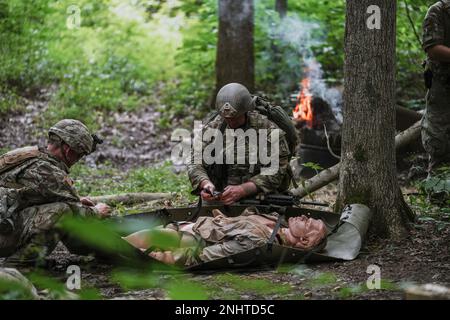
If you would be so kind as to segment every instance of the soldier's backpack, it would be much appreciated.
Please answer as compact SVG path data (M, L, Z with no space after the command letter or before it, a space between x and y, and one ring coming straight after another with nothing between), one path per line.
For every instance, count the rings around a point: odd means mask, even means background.
M19 148L6 153L0 156L0 174L20 165L29 159L38 157L41 154L37 146L29 146L27 147Z
M0 234L9 234L15 230L15 225L13 219L14 212L19 208L20 200L20 191L15 189L7 188L0 184ZM36 158L41 154L37 146L30 146L13 150L0 156L0 174L8 171L20 165L29 159Z
M259 96L255 96L256 100L256 105L255 110L261 114L267 116L268 119L273 122L282 130L286 133L286 137L291 155L295 154L295 150L297 146L298 142L298 136L294 125L292 120L286 112L282 107L273 105L267 100Z

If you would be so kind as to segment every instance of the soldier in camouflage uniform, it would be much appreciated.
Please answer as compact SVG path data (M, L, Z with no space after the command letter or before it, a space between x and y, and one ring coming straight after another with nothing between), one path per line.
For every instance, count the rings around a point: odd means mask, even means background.
M424 22L423 43L423 48L426 52L428 57L427 62L427 70L431 71L428 86L430 86L426 99L427 103L426 113L422 121L422 140L424 147L429 155L429 166L428 171L430 175L438 165L450 161L450 0L442 0L431 6L427 14Z
M105 216L109 214L110 208L104 204L95 205L87 198L80 198L69 176L69 168L77 162L84 156L94 151L97 143L101 143L97 136L90 134L86 126L77 120L66 119L59 122L49 129L49 140L47 148L27 147L14 150L0 156L0 257L10 257L6 260L12 264L22 264L42 262L46 255L51 253L59 240L63 240L64 235L58 228L58 221L63 215L92 216Z
M229 205L243 198L260 193L271 193L287 191L292 177L288 174L290 152L284 131L279 130L279 169L271 175L261 175L261 169L268 166L261 165L259 157L256 164L249 164L249 140L245 138L245 163L241 164L237 163L237 145L234 146L234 164L207 164L203 159L201 164L191 163L188 167L188 174L195 194L200 194L203 200L210 203L216 201ZM259 129L267 129L269 137L274 129L279 129L277 125L261 114L254 110L256 100L242 84L232 83L224 86L218 93L216 100L216 108L219 114L203 127L203 132L209 129L219 129L223 134L223 142L227 141L228 129L243 129L244 133L247 129L255 129L259 137ZM224 192L218 197L213 195L215 191ZM266 146L270 151L270 137ZM203 151L208 144L203 141Z

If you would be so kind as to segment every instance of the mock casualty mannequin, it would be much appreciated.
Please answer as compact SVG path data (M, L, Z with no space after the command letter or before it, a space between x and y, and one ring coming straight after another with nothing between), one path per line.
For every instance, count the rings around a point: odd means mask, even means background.
M166 264L175 264L183 266L188 266L225 257L263 245L268 241L273 232L279 214L260 214L253 208L247 208L242 215L235 217L228 217L218 210L213 210L213 217L199 217L196 222L182 222L139 231L122 238L143 251L149 251L150 256ZM327 230L323 221L310 218L303 216L289 218L287 227L280 227L277 233L275 241L280 244L306 250L325 246ZM152 243L156 243L155 239L162 236L172 238L174 246L164 251L157 250L152 248Z

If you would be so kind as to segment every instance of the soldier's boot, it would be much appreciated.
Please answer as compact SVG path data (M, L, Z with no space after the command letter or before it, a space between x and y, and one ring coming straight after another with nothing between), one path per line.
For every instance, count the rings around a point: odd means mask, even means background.
M23 210L19 213L21 221L18 228L19 238L14 253L7 258L5 263L13 267L27 266L42 267L49 266L46 258L54 249L59 240L59 233L55 227L58 221L64 213L68 211L68 206L63 203L52 203L43 205L30 207Z
M34 267L49 268L53 266L54 262L47 258L55 248L59 240L58 236L56 232L50 232L46 234L39 234L33 237L29 243L22 247L13 254L5 259L3 264L8 267L20 268L29 267Z

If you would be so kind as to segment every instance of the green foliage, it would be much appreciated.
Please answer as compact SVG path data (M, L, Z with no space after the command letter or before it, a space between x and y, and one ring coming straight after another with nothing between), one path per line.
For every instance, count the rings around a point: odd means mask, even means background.
M338 294L339 298L344 299L348 299L368 292L372 290L396 291L401 290L400 286L393 282L389 280L385 279L381 279L380 282L380 289L370 289L368 288L366 283L355 284L345 287L339 289Z
M68 28L67 23L73 13L67 10L74 2L69 0L54 1L46 0L27 1L15 0L1 0L0 8L0 114L23 108L20 102L20 96L33 97L43 88L51 88L51 101L45 117L51 121L64 117L78 118L95 127L96 112L115 110L131 110L152 102L150 96L157 94L163 97L161 126L169 126L171 117L185 117L185 122L200 117L208 111L215 86L215 64L218 20L217 0L154 1L80 0L75 3L81 11L81 24L79 28ZM345 1L315 0L289 1L288 18L299 17L303 22L318 25L317 29L311 28L312 44L300 44L281 39L278 28L281 22L272 0L255 1L255 29L256 87L278 100L286 99L297 87L302 74L303 59L298 46L313 54L323 66L326 79L336 79L338 83L343 79L345 11ZM398 7L397 48L399 99L421 99L424 94L420 64L425 55L413 30L420 36L422 22L428 7L436 0L401 0ZM287 34L289 26L280 31Z
M35 271L26 275L30 280L37 288L46 289L48 290L50 300L51 299L60 299L66 296L66 289L63 283L60 282L53 278L47 276L41 271Z
M322 39L322 43L315 46L312 49L318 61L322 64L326 79L343 79L344 49L345 15L345 0L330 1L328 0L320 0L318 1L312 1L290 2L290 9L294 12L298 13L302 19L308 19L316 21L320 24L323 31Z
M79 28L70 28L66 25L72 14L68 9L74 2L67 0L58 1L40 0L31 2L16 0L2 1L0 8L0 31L2 38L0 71L0 84L13 100L14 95L26 92L33 95L41 88L57 83L56 91L51 100L47 117L52 119L67 116L86 121L92 121L94 110L124 110L136 108L144 103L143 98L151 93L154 86L157 82L173 77L174 54L179 41L175 19L167 19L159 14L148 19L145 6L139 2L124 2L112 0L92 1L85 0L76 2L81 14L81 23ZM0 101L0 111L4 112L14 108Z
M173 192L191 201L196 198L190 194L191 190L191 185L186 175L174 173L171 168L171 164L168 162L163 165L150 168L137 168L124 173L109 167L99 170L95 170L81 164L74 167L71 176L75 179L75 184L81 195L88 195L92 196L110 194L133 192Z
M257 1L255 16L255 27L256 87L266 93L270 93L272 98L278 101L285 100L294 92L298 90L299 82L304 75L305 59L318 55L320 50L316 48L326 41L327 31L324 19L329 17L333 19L343 18L327 14L335 5L333 1L328 7L317 5L317 1L289 2L289 10L287 18L282 20L274 9L273 1ZM338 64L339 69L343 64ZM334 64L331 60L330 66Z
M208 296L204 287L200 284L186 278L187 277L182 277L178 279L174 279L168 283L165 287L167 291L170 298L174 300L207 300Z
M8 152L9 150L10 152L9 148L0 148L0 155L1 155Z
M102 221L96 218L81 218L66 216L58 222L60 228L83 245L100 251L109 254L129 256L133 256L133 249L124 240L120 238L119 234L116 230L117 227L114 223L114 221Z
M448 220L450 212L449 208L450 206L450 168L446 166L440 168L429 178L414 182L414 184L419 193L410 195L409 200L410 204L415 210L419 212L421 216L418 220L423 222L428 221L435 221L439 232L443 228L448 224L440 220ZM420 224L415 227L421 228Z
M189 18L189 23L185 25L181 31L183 38L183 42L175 57L178 77L172 81L168 83L163 92L165 98L164 102L170 106L168 114L165 114L166 118L174 116L190 115L197 112L197 116L204 114L209 108L208 102L215 87L215 64L218 20L217 13L217 0L198 1L194 0L188 0L183 2L179 9L183 11Z
M0 84L0 115L6 114L7 112L20 111L24 109L24 107L19 96L13 91L12 91L5 87Z
M314 287L318 287L330 285L334 284L338 281L336 277L333 273L329 272L324 272L326 273L319 273L314 276L309 282L310 286Z
M422 25L427 11L429 7L437 1L434 0L402 0L398 2L397 27L397 81L399 85L398 95L400 99L410 98L423 98L425 95L425 89L422 74L423 73L422 62L426 56L421 47Z
M24 284L18 281L12 281L14 280L9 281L4 279L0 279L0 300L31 300L35 298L30 288Z
M311 162L305 162L307 163L303 163L302 166L306 167L304 168L309 168L315 170L317 174L320 170L323 170L323 166L322 168L319 164Z
M450 195L450 167L442 167L437 170L437 174L434 175L429 178L425 179L418 183L418 187L420 191L424 194L429 194L444 193L448 198Z

